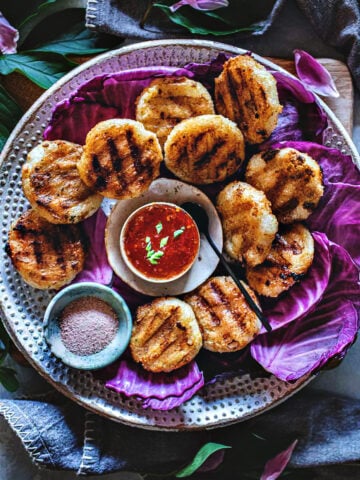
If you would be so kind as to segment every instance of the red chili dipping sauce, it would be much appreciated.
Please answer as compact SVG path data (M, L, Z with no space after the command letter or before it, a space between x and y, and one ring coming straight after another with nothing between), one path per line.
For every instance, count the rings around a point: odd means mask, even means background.
M163 281L169 281L180 276L188 270L195 260L199 250L200 240L199 234L196 224L189 214L176 205L160 202L146 205L138 210L129 218L122 234L122 246L128 263L144 277L150 280Z

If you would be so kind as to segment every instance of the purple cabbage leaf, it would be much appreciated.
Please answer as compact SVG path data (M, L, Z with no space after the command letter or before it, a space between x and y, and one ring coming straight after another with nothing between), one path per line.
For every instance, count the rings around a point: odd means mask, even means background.
M271 71L277 82L277 87L280 104L284 107L278 119L278 124L268 140L262 145L266 146L274 142L287 140L308 141L322 141L322 135L328 124L327 116L317 100L314 94L305 88L303 84L296 78L286 73L277 71Z
M112 286L113 289L122 296L128 305L132 313L135 313L136 308L149 302L153 300L153 297L145 295L136 291L128 285L116 275L114 274Z
M151 408L155 410L169 410L179 406L193 396L204 384L203 375L194 361L171 373L153 373L147 371L130 359L124 359L120 361L116 375L111 379L107 380L105 386L110 389L129 397L134 397L142 400L142 408Z
M101 207L97 212L82 223L83 227L88 239L89 244L88 253L86 257L84 268L75 278L74 283L81 282L96 282L104 285L108 285L111 283L113 276L113 271L108 261L106 252L104 235L107 218Z
M316 59L308 53L302 50L296 49L294 52L294 57L296 72L299 78L308 89L317 94L324 96L335 97L339 97L339 93L332 77L328 70Z
M207 88L212 92L214 85L215 78L222 72L224 63L230 58L230 55L223 53L219 53L215 58L208 62L200 63L193 62L185 65L184 68L189 72L189 76L195 80L200 82Z
M228 0L181 0L170 6L170 11L173 12L177 11L180 8L184 6L189 6L197 10L204 11L210 11L229 6Z
M355 340L359 325L358 313L360 304L359 270L346 250L336 244L329 242L331 258L331 273L329 285L322 299L312 313L289 324L285 327L267 334L260 335L252 342L250 350L252 356L264 369L273 374L278 378L285 381L295 381L303 376L311 373L326 365L328 361L334 357L342 357Z
M278 454L273 458L268 461L265 465L264 470L259 480L276 480L282 473L284 471L290 460L293 452L299 440L295 440L288 448Z

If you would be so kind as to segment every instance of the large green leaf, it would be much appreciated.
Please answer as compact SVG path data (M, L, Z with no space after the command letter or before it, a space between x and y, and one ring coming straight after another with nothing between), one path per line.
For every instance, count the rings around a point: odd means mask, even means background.
M11 392L15 392L18 388L19 387L19 383L16 377L16 373L13 369L6 367L0 367L0 382L4 387L7 390Z
M98 39L96 35L88 29L84 28L84 23L82 22L74 26L65 33L57 38L45 44L31 50L33 52L51 52L66 55L72 54L79 55L85 55L99 53L107 50L107 48L95 46Z
M22 110L12 97L9 94L4 87L0 83L0 123L11 129L13 128L22 114ZM0 334L1 336L1 329Z
M10 96L0 83L0 151L1 151L10 133L20 118L22 114L22 112L20 108L14 100ZM4 330L0 322L0 339L6 336Z
M9 350L10 340L6 331L0 319L0 363L2 363L2 362L7 355Z
M201 447L195 456L190 464L175 474L176 478L181 478L189 476L193 474L209 457L211 455L219 450L231 448L232 447L221 444L210 442Z
M1 152L10 134L10 130L5 127L4 125L0 124L0 152Z
M25 53L20 54L4 55L0 56L0 74L7 75L16 71L22 74L42 88L47 89L72 68L77 64L69 61L61 55L47 54L45 58L42 54Z
M38 6L36 10L23 20L19 26L19 28L23 27L24 25L30 21L35 17L43 10L50 6L50 5L55 3L58 0L46 0Z
M160 8L168 17L172 22L185 28L194 34L201 35L211 35L218 36L229 35L241 32L253 31L259 28L258 24L238 27L231 23L228 18L212 12L199 12L189 7L184 8L185 13L181 13L181 9L171 13L168 3L172 3L170 2L165 3L154 3L154 7ZM214 20L218 20L215 26Z

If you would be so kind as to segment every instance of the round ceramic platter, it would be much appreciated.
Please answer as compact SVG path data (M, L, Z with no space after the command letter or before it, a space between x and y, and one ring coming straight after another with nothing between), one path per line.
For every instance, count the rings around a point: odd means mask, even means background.
M55 292L36 290L26 284L14 270L8 257L2 248L0 267L0 293L2 316L5 326L17 346L37 371L51 384L61 392L84 407L113 420L132 426L160 430L193 430L214 428L249 419L277 405L291 396L311 380L309 376L302 378L295 383L286 383L272 376L265 378L252 378L248 375L239 375L209 385L180 407L164 412L141 408L141 402L120 395L105 388L102 382L94 378L91 373L69 368L52 355L45 341L42 321L45 309ZM43 133L50 119L52 109L56 103L64 99L83 82L105 72L110 73L137 67L159 65L182 66L190 62L207 62L221 52L236 55L246 52L241 49L217 42L197 40L162 40L135 44L99 56L75 69L44 93L23 117L11 135L1 155L0 190L2 208L0 212L2 245L6 242L10 225L29 205L22 192L21 181L21 169L28 152L42 140ZM344 153L352 155L355 162L360 164L356 149L344 128L328 107L319 100L329 118L329 126L326 132L325 144L340 149ZM281 70L278 66L255 55L255 59L276 70Z

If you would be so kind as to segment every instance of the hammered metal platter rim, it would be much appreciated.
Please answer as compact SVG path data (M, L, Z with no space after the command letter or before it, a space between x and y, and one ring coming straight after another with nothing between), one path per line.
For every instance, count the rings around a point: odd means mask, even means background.
M192 424L188 425L184 424L175 426L169 426L149 424L145 424L141 421L123 419L113 415L102 405L94 405L83 397L73 392L62 383L52 379L49 374L35 360L22 344L13 330L4 311L2 299L0 305L3 314L5 326L15 344L35 369L39 373L52 385L59 391L80 405L96 413L118 422L131 426L152 430L174 431L185 430L192 431L222 427L247 420L271 409L283 402L296 393L305 386L313 379L315 375L309 375L299 380L293 388L288 388L284 395L271 403L239 417L221 420L203 425ZM50 97L60 88L90 67L100 64L113 57L126 55L136 50L144 50L159 47L169 47L198 48L221 51L233 54L244 54L246 50L219 42L211 41L174 39L176 40L161 40L142 42L126 46L95 57L71 71L40 96L23 116L11 134L3 149L0 159L0 167L1 167L15 139L34 114L44 103ZM360 159L356 149L345 129L332 111L318 96L317 98L319 102L332 122L340 133L351 152L355 163L360 167ZM255 58L265 65L278 71L288 72L270 61L254 53Z

